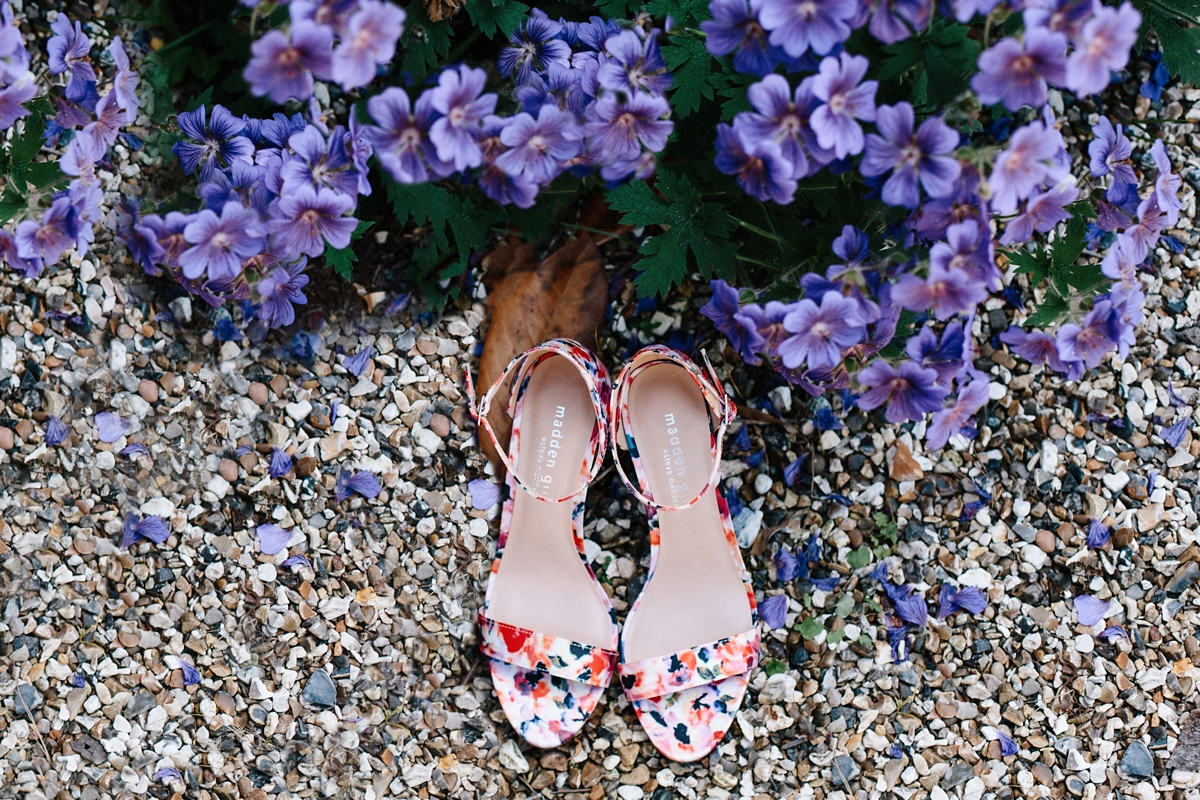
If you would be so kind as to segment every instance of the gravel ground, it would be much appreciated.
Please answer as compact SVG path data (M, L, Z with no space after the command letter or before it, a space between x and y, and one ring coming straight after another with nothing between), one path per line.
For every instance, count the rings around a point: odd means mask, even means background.
M890 426L855 412L841 431L815 431L812 404L705 341L738 400L767 396L788 423L748 422L749 449L733 449L723 471L745 505L737 521L759 596L791 595L787 626L764 636L765 659L735 728L712 758L691 766L661 760L615 689L579 738L551 752L525 747L504 722L476 648L474 620L493 549L499 508L473 509L467 482L490 474L465 413L461 374L486 331L483 303L438 319L388 312L393 296L374 293L330 316L303 364L273 339L264 347L217 341L185 299L169 303L131 269L121 249L101 236L94 254L33 282L0 276L0 797L324 797L823 798L1200 797L1200 715L1191 716L1200 677L1197 439L1171 449L1158 434L1200 401L1200 261L1161 251L1164 267L1148 281L1148 317L1131 356L1071 386L985 346L979 362L998 383L977 440L931 454L920 449L923 425ZM892 575L916 583L932 601L946 580L986 590L987 611L932 622L913 642L911 659L894 664L884 631L877 584L845 566L862 544L892 549ZM643 514L608 470L590 495L587 528L596 566L620 614L640 589L648 555ZM616 271L618 322L600 344L610 366L630 350L629 340L711 334L686 296L641 314ZM825 554L814 573L849 577L831 593L777 582L773 558L779 547L801 548L817 530ZM1179 238L1191 245L1198 165L1192 124L1166 125L1170 154L1188 179ZM1140 102L1138 116L1200 119L1200 93L1170 88L1161 108ZM153 178L157 157L120 152L122 174L108 188L137 194ZM120 549L122 524L134 514L167 519L171 537ZM1069 598L1082 592L1119 602L1112 617L1091 629L1076 625ZM341 470L375 472L384 488L375 499L335 500ZM254 531L266 522L294 531L290 548L264 555ZM1090 516L1110 523L1114 544L1095 553L1082 545ZM131 423L117 442L100 442L95 416L112 411ZM980 324L980 341L1007 326L1012 310L996 301ZM811 452L809 485L785 487L782 467ZM342 359L369 346L374 356L360 378L348 373ZM291 454L293 470L277 480L267 470L274 447ZM66 422L69 438L57 447L43 441L50 414ZM1107 624L1122 625L1132 639L1104 640L1095 635ZM1002 757L996 728L1015 738L1018 754ZM982 488L992 496L971 520L960 521ZM282 566L297 554L312 566ZM1188 405L1172 407L1168 386Z

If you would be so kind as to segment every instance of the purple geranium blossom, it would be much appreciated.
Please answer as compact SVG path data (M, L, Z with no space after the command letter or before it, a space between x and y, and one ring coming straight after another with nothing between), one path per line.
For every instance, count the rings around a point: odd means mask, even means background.
M431 172L435 177L443 177L453 169L437 156L437 149L429 137L429 131L437 115L432 105L431 93L427 91L418 98L414 109L410 112L410 99L403 88L389 87L381 93L370 98L366 106L376 125L367 125L365 132L380 163L394 179L402 183L421 183L429 180Z
M270 477L278 479L288 474L293 468L293 461L290 455L285 451L277 447L273 447L269 467L269 473Z
M286 549L293 535L293 531L284 529L272 523L268 523L257 526L256 533L261 551L268 555L274 555Z
M1190 420L1190 416L1184 416L1171 425L1161 427L1160 434L1162 440L1176 450L1180 447L1188 430Z
M301 255L316 257L324 252L326 242L334 249L342 249L349 246L357 222L354 218L342 216L355 208L354 199L325 188L316 191L310 186L303 186L293 193L280 198L278 208L279 216L269 222L268 226L282 252L289 258L297 258Z
M130 61L120 37L114 37L109 50L117 69L113 79L113 85L112 92L123 109L132 110L137 109L140 105L136 92L140 79L138 73L130 69Z
M271 328L279 328L291 324L295 318L294 304L307 304L307 297L302 291L309 281L308 276L303 274L308 260L302 259L290 264L276 267L260 278L255 288L262 298L263 302L258 312L259 317Z
M886 44L893 44L908 38L915 31L920 32L928 27L932 14L932 0L879 0L870 10L869 32L877 39Z
M1084 318L1082 324L1072 323L1063 324L1058 331L1057 339L1060 355L1064 361L1082 361L1087 369L1092 369L1098 366L1104 355L1116 349L1118 337L1115 325L1116 312L1110 300L1099 300Z
M132 109L126 110L122 109L114 92L109 92L96 106L96 119L85 126L79 135L90 138L96 143L95 150L102 153L116 141L120 128L132 122L135 118L135 114Z
M63 93L54 99L56 114L53 121L58 125L64 128L72 128L81 127L89 123L99 101L99 96L96 89L96 83L92 81L73 81L64 89Z
M751 10L746 0L713 0L708 6L713 19L701 22L700 27L706 35L705 44L710 53L716 56L734 54L733 67L739 73L765 76L775 68L775 60L771 57L767 41L767 33L758 20L756 13Z
M1073 42L1081 42L1079 35L1085 22L1091 18L1095 7L1093 0L1034 0L1025 4L1023 22L1026 29L1041 27L1064 33Z
M780 628L785 624L788 607L788 599L786 594L781 593L765 598L758 606L758 614L768 629L773 630Z
M543 13L535 11L510 36L511 45L502 50L497 62L497 68L503 78L516 72L515 81L523 85L533 73L546 71L551 64L558 64L564 67L570 67L571 49L568 43L556 38L562 30L562 24L550 19Z
M1138 39L1141 15L1128 1L1117 8L1101 5L1094 6L1094 14L1083 26L1074 50L1067 60L1065 85L1077 95L1082 96L1098 93L1109 84L1112 72L1123 70Z
M290 99L305 100L312 96L315 75L323 79L331 78L333 33L328 27L305 20L294 21L289 35L279 30L270 30L251 45L252 57L243 71L243 77L250 86L251 93L257 96L269 96L272 101L282 104Z
M376 475L370 472L363 472L351 473L347 470L342 470L339 474L336 481L335 496L337 502L341 502L349 498L352 494L356 493L367 499L373 499L381 492L382 488Z
M799 180L809 174L809 161L802 142L806 129L810 136L816 137L803 119L799 116L798 106L802 101L802 93L799 87L794 94L784 76L772 74L749 87L747 97L757 113L739 113L736 124L751 139L771 139L779 143L783 157L792 164L792 178Z
M980 54L978 61L980 72L973 77L971 83L981 102L987 105L1002 102L1008 110L1015 111L1026 105L1039 109L1046 104L1048 83L1060 86L1065 82L1067 38L1064 34L1043 28L1031 28L1026 30L1023 44L1014 38L1005 38Z
M768 301L765 308L755 304L747 304L734 317L739 326L729 337L731 343L749 365L757 365L762 362L757 354L764 353L773 357L777 355L779 345L789 336L789 332L784 328L783 321L793 306L777 301Z
M473 69L464 65L455 70L447 69L440 74L438 86L431 93L432 107L443 116L435 121L430 130L430 137L436 146L439 159L453 164L458 172L482 164L482 154L477 140L483 118L493 113L497 100L496 94L481 94L486 82L486 72L481 69Z
M26 108L22 104L34 98L38 93L38 86L31 76L27 76L20 79L15 83L0 90L0 130L6 130L12 127L16 120L28 116L31 112Z
M1088 531L1086 535L1086 546L1091 550L1096 550L1101 548L1110 541L1110 529L1099 520L1094 518L1089 521Z
M484 479L473 479L468 485L472 506L475 510L486 510L491 508L498 502L500 494L500 485Z
M959 611L966 611L974 615L982 613L986 608L987 600L982 591L976 587L968 586L957 590L949 584L943 584L939 593L939 604L938 619L942 620Z
M839 277L845 273L859 269L868 260L870 248L870 237L857 228L851 225L844 225L840 235L833 240L831 247L834 253L842 259L843 263L830 266L826 272L827 278L834 279Z
M917 311L933 310L938 319L945 320L958 313L969 313L987 298L988 288L973 272L952 267L948 268L935 260L931 259L925 280L911 273L904 275L892 289L891 300L907 309Z
M534 204L539 186L522 175L511 175L496 164L496 159L507 150L499 137L511 118L503 118L490 114L484 121L482 129L483 138L480 143L483 154L483 165L479 172L479 183L486 196L503 205L514 204L521 208L529 208Z
M640 155L642 146L654 153L662 151L675 124L667 119L671 107L665 97L643 93L628 95L621 93L607 93L588 108L588 121L584 127L584 133L591 141L592 152L599 161L633 161Z
M920 202L919 183L931 197L944 197L950 194L961 173L961 165L956 159L947 155L954 152L959 143L959 134L938 117L925 120L914 135L914 109L909 103L902 102L893 106L881 105L876 112L876 124L882 136L871 134L867 135L861 169L863 176L874 177L893 171L881 190L884 203L916 209Z
M599 69L596 76L599 85L608 90L631 92L648 92L654 94L664 94L671 85L671 77L667 72L667 66L657 42L656 32L646 35L644 39L632 30L626 30L608 39L604 44L609 58Z
M83 34L80 21L75 21L73 28L71 21L65 13L61 13L51 27L53 35L47 43L48 69L51 74L59 74L70 71L72 80L96 81L97 77L88 57L91 43L87 36Z
M369 346L368 347L357 351L353 354L344 358L342 364L346 370L356 377L361 377L369 364L373 353L373 348Z
M843 52L838 58L829 57L822 60L819 73L813 80L812 93L822 104L811 113L810 122L821 147L833 150L838 159L863 151L864 136L858 120L871 121L876 118L875 95L878 85L877 81L862 81L869 64L867 58Z
M69 432L67 427L58 416L50 415L47 419L44 431L44 439L46 444L50 446L56 446L62 443L66 438Z
M7 231L0 229L0 260L4 263L27 278L35 278L40 274L42 267L42 261L39 257L27 258L21 256L16 238Z
M122 537L120 545L123 549L131 547L143 539L160 544L165 542L170 537L170 531L166 522L162 517L154 515L148 515L144 519L132 514L125 518L122 527Z
M819 305L810 299L804 299L794 304L783 320L783 328L793 334L778 345L777 351L786 367L794 369L805 363L812 369L831 369L841 361L843 351L866 338L866 329L860 317L858 303L832 290L824 294Z
M721 279L715 279L709 282L712 294L709 301L700 308L700 313L710 319L718 331L730 337L738 326L734 316L740 312L740 306L739 291Z
M406 15L404 11L392 3L379 0L362 0L358 8L350 17L344 29L339 32L340 42L332 56L332 78L340 84L345 91L368 84L375 77L377 66L391 61L395 54L396 44L403 32Z
M992 205L996 212L1007 214L1014 212L1019 202L1027 197L1049 178L1055 180L1065 176L1049 162L1057 158L1061 145L1061 138L1056 131L1048 129L1042 121L1035 121L1015 131L1011 138L1008 148L997 157L989 180L993 192Z
M1012 326L1000 335L1000 340L1009 346L1012 351L1033 364L1046 364L1055 371L1066 375L1071 380L1076 380L1083 374L1083 362L1063 359L1055 339L1049 334L1043 331L1027 331L1017 326Z
M923 368L911 361L905 361L898 368L884 360L878 359L857 374L858 382L869 390L856 400L857 405L864 410L872 410L887 403L885 417L889 422L918 421L927 413L938 411L949 390L936 384L938 374L935 370Z
M73 246L80 232L81 226L78 209L74 208L69 197L64 195L57 198L43 214L40 221L24 220L17 226L15 237L19 258L50 265L56 264L63 252Z
M827 54L850 35L851 29L849 22L857 13L859 4L854 0L759 0L756 6L761 24L770 32L769 43L780 47L793 58L800 58L810 48L818 55Z
M550 183L561 171L563 163L576 156L580 149L578 129L571 118L555 105L543 105L535 118L524 111L513 117L500 133L500 140L508 149L495 159L496 165L513 176L520 175L532 182L542 184Z
M199 185L196 191L199 196L205 200L207 208L219 213L229 201L238 203L265 216L269 211L269 205L274 196L266 184L268 167L243 161L235 161L228 170L215 170L212 179Z
M925 368L931 368L938 372L938 385L949 386L961 369L963 363L965 335L962 323L954 322L946 325L940 339L930 323L925 324L917 335L910 338L906 345L906 352L910 359Z
M288 194L302 186L310 186L314 189L326 188L353 198L358 190L359 181L357 173L352 169L346 143L346 128L337 125L328 136L328 140L316 126L310 125L303 130L294 133L287 139L290 152L285 152L280 172L282 195Z
M185 277L196 279L206 274L210 280L233 280L240 272L243 261L259 253L264 245L264 231L256 213L235 202L226 202L219 217L211 210L205 209L197 213L184 229L184 237L192 246L179 255L179 264Z
M1111 602L1097 599L1093 596L1084 594L1075 597L1073 603L1078 619L1079 624L1090 627L1102 621L1111 611Z
M735 176L739 184L746 193L763 202L771 200L779 204L786 204L792 202L798 183L793 177L793 165L783 155L779 144L770 139L760 139L744 133L736 125L732 127L723 123L717 125L717 153L715 164L722 173Z
M185 112L178 115L177 122L187 138L173 145L172 150L179 159L186 174L190 174L199 170L199 179L204 182L210 179L214 170L228 166L235 160L252 161L255 148L250 139L241 135L246 125L240 119L235 117L223 106L215 105L206 121L206 110L203 105L191 112Z
M1073 216L1065 210L1065 206L1075 201L1079 195L1079 189L1073 184L1063 183L1047 191L1030 197L1023 212L1008 222L999 243L1006 246L1027 241L1033 236L1034 231L1045 233L1052 231L1058 223L1069 219Z
M931 450L938 450L945 446L951 437L959 433L969 421L988 402L990 384L986 377L975 377L970 383L961 388L953 406L936 412L926 433L926 447Z
M1164 219L1167 227L1172 227L1177 223L1182 204L1177 195L1182 185L1182 177L1171 172L1171 165L1162 140L1156 138L1150 152L1157 170L1157 174L1154 187L1154 194L1159 206L1164 211Z
M1114 126L1107 117L1101 116L1091 130L1096 138L1088 145L1091 174L1097 178L1111 173L1114 184L1137 184L1137 178L1131 164L1132 146L1121 125Z

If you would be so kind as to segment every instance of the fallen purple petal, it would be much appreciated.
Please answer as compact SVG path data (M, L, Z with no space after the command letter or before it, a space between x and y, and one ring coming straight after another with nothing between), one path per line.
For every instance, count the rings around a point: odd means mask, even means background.
M281 566L296 569L302 568L312 570L312 564L306 557L300 554L296 554L288 557L281 564Z
M160 781L183 781L183 774L176 768L172 767L167 767L158 770L154 774L154 779Z
M897 616L902 620L917 627L925 626L928 619L928 608L924 597L918 594L913 594L893 602Z
M1096 598L1090 595L1079 595L1074 598L1074 605L1077 615L1079 624L1089 627L1101 622L1108 614L1110 610L1110 603Z
M1122 638L1127 640L1130 638L1129 635L1122 627L1113 625L1106 628L1099 634L1100 638L1107 640L1117 639Z
M352 374L356 377L360 377L365 370L372 356L373 350L372 346L367 348L360 350L351 356L346 357L343 361L343 366Z
M119 454L126 457L133 458L139 456L150 456L150 451L144 444L134 442L119 450Z
M182 658L176 657L175 659L177 666L183 673L183 682L185 686L199 684L203 678L195 666Z
M781 547L774 559L777 571L777 579L781 582L788 582L794 579L797 574L799 562L796 556L789 551L786 547Z
M828 593L834 591L841 581L840 577L836 576L821 578L815 578L811 581L814 587L820 590Z
M256 531L261 551L268 555L275 555L286 548L293 535L292 531L283 529L272 522L258 526Z
M56 416L51 415L47 419L44 434L46 444L50 446L56 446L66 439L68 432L67 426Z
M1110 529L1099 520L1095 519L1091 519L1086 537L1086 544L1089 550L1096 550L1101 548L1110 541Z
M989 728L990 732L1000 744L1001 757L1007 757L1012 756L1017 754L1019 749L1014 739L1002 730L993 726Z
M1182 443L1188 428L1190 417L1185 415L1181 419L1169 426L1165 426L1160 430L1160 435L1163 440L1173 448L1178 449Z
M500 489L499 485L483 479L473 479L468 485L472 506L475 510L486 510L494 506L500 497Z
M372 499L378 495L382 489L377 477L373 473L367 472L350 473L346 470L342 470L337 479L335 489L335 498L339 503L347 499L352 495L356 493L365 498Z
M788 606L788 597L784 594L776 594L765 599L758 607L760 617L769 629L773 630L782 627L785 623Z
M126 548L132 547L139 541L143 539L160 544L166 541L170 535L170 529L162 517L154 515L149 515L143 519L131 514L123 521L121 547Z
M94 417L99 437L102 442L109 443L117 442L131 426L128 420L111 412L101 412Z
M280 478L288 474L293 468L293 461L290 455L285 451L277 447L272 449L271 461L269 465L269 473L272 478Z

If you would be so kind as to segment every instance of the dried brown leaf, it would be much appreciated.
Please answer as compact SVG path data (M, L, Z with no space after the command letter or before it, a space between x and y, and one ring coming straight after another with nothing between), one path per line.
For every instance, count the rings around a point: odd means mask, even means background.
M425 0L425 6L426 12L431 22L436 22L452 18L463 5L463 0Z

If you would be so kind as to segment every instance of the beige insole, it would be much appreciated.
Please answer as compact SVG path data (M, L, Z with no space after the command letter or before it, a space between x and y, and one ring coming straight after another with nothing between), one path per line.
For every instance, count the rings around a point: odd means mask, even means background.
M653 577L645 584L636 613L626 621L623 637L624 659L627 663L668 654L745 632L752 628L752 616L741 574L727 543L716 500L717 488L714 484L696 504L678 511L659 511L660 549ZM628 390L629 421L652 497L660 504L676 506L690 501L703 486L714 468L709 429L709 408L696 382L682 367L666 362L645 367Z
M488 615L493 619L541 633L605 648L614 647L610 615L577 551L572 534L572 502L545 503L518 487L506 545L490 592ZM562 497L577 487L588 453L596 415L586 383L574 365L563 356L553 355L540 362L532 372L520 415L520 443L516 462L517 474L542 497Z

